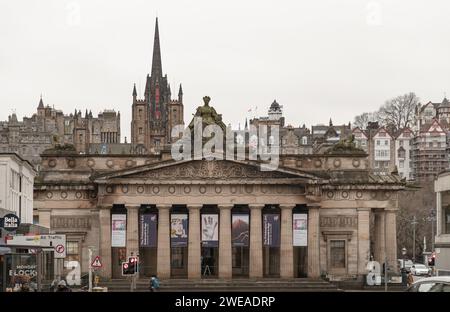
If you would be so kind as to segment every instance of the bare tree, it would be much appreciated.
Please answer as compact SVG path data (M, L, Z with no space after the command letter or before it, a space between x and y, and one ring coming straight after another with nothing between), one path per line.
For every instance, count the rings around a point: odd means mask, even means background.
M401 250L404 246L407 251L407 257L411 260L413 254L412 250L414 245L416 249L415 253L417 262L421 262L422 256L424 249L423 238L426 237L427 251L431 251L431 243L432 237L431 222L436 222L430 220L430 216L435 206L434 186L429 183L422 183L416 188L410 188L400 193L399 194L399 208L397 216L397 240L398 256L401 257ZM414 226L413 224L414 216L417 222ZM415 225L415 237L413 234L413 228ZM415 243L415 244L412 243L415 238Z
M378 114L378 118L380 123L386 127L392 130L397 130L408 127L413 121L415 110L419 102L419 98L412 92L399 96L389 100L379 109Z
M353 125L363 130L366 129L367 129L368 123L374 121L378 121L378 112L373 112L367 113L369 112L365 112L360 115L358 115L354 118L354 122Z

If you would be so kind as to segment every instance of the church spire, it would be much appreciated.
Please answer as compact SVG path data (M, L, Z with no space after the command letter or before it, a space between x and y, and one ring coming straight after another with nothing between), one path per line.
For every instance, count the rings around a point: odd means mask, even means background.
M154 41L153 53L152 66L151 75L153 78L158 77L162 77L162 70L161 57L160 46L159 35L158 18L156 18L155 30Z
M132 96L135 97L137 96L136 85L137 84L134 84L133 89L133 91Z
M181 103L183 100L183 92L181 83L180 83L178 95L178 101Z
M42 94L41 94L39 103L38 108L39 109L43 109L44 107L43 101L42 98Z

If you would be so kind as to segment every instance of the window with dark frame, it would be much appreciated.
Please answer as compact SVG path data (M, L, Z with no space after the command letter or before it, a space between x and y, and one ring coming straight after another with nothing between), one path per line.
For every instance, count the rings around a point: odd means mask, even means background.
M330 264L332 268L344 268L346 267L345 254L345 240L331 240L330 243Z

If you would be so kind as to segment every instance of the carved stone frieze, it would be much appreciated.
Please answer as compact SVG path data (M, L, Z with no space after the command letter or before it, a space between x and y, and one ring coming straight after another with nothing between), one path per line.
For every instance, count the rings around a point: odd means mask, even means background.
M284 178L289 177L289 174L275 171L261 171L256 167L248 165L224 162L222 161L199 161L195 162L151 170L133 175L133 177L140 178L169 179L190 179L194 178L201 179L219 179L242 178ZM296 177L293 174L292 177Z
M353 216L349 215L350 216L342 215L331 215L327 216L320 216L320 227L329 228L357 228L358 224L358 220L357 216Z

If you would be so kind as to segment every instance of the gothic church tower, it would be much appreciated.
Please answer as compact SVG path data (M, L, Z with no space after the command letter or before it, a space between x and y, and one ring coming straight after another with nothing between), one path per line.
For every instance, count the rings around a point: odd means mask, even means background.
M180 83L178 95L178 99L172 101L170 86L168 83L167 75L163 76L159 36L158 19L156 19L151 74L147 76L144 94L144 99L137 99L136 84L133 88L133 95L131 133L131 141L134 153L141 154L147 154L156 152L171 144L171 131L174 126L180 124L184 124L183 111L183 91Z

